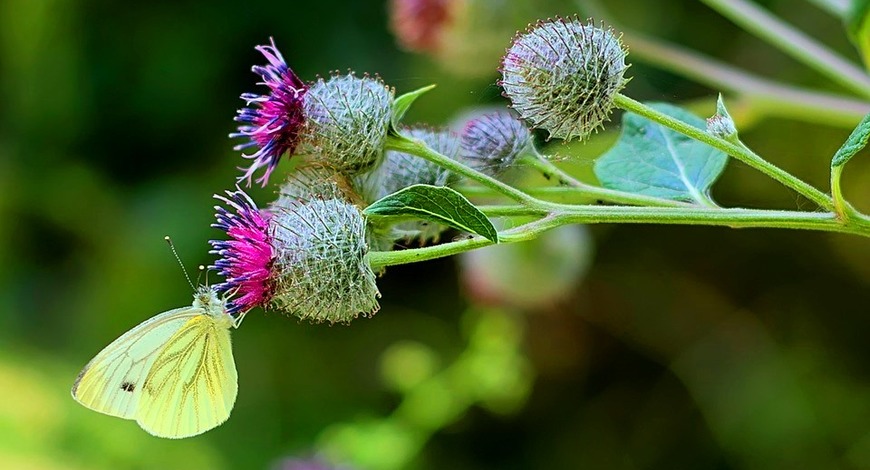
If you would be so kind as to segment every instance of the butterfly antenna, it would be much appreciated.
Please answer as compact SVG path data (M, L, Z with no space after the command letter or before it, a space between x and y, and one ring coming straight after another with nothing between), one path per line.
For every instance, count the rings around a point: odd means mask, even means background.
M199 273L197 277L197 284L199 285L203 275L205 275L205 283L204 283L208 288L208 272L207 268L203 265L199 265L198 268Z
M178 254L174 245L169 236L165 236L164 239L168 244L173 254L182 270L183 273L192 290L196 291L196 289L190 278L188 273L185 268Z

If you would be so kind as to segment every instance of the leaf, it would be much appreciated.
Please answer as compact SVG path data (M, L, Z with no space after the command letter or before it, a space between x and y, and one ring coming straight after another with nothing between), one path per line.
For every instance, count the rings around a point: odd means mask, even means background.
M867 114L856 127L837 152L832 159L832 168L839 167L849 161L852 157L866 146L870 137L870 114Z
M427 92L436 87L436 85L432 84L404 94L396 98L393 103L392 110L392 118L391 122L393 131L397 130L402 119L415 100Z
M616 145L598 159L594 168L595 174L606 188L668 199L691 201L707 204L711 202L707 192L723 170L728 159L727 154L633 113L626 113L622 120L622 133ZM683 109L664 103L651 104L654 109L700 129L705 129L705 121Z
M479 235L496 243L498 242L498 232L487 217L460 193L447 187L418 184L406 188L384 197L370 205L363 211L365 215L372 217L405 217L410 216L444 224L460 230Z

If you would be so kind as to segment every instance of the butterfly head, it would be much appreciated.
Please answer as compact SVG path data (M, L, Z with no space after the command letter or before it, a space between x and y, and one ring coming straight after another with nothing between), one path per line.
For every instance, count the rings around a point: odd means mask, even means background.
M226 312L226 300L219 297L216 291L211 286L199 286L194 293L193 307L204 309L211 314L224 313Z
M240 325L245 313L235 315L229 312L227 305L230 296L219 296L218 292L212 287L208 286L199 286L196 290L194 296L193 307L203 309L209 315L214 318L228 321L228 324L236 328Z

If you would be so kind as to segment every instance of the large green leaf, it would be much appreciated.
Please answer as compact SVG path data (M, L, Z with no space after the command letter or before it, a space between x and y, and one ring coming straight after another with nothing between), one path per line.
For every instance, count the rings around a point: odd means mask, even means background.
M832 167L839 167L843 165L847 162L858 152L866 146L870 137L870 115L868 113L856 127L844 143L836 153L832 159Z
M373 203L364 210L364 214L370 217L415 217L447 225L457 229L482 236L494 242L498 243L498 235L497 231L489 219L460 193L447 187L426 185L419 184L408 187L387 196Z
M607 188L668 199L709 203L708 190L724 169L728 158L726 154L709 146L633 113L625 113L622 122L622 133L616 145L597 160L594 170L602 185ZM701 129L706 129L704 120L678 107L662 103L651 104L656 110Z

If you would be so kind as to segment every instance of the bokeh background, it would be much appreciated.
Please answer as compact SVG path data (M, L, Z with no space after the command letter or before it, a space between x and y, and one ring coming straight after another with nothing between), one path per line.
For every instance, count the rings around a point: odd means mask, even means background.
M390 268L380 280L382 311L346 326L311 325L258 309L233 336L241 392L229 422L199 437L174 442L152 438L134 424L91 412L70 399L69 389L80 368L103 346L146 317L191 302L191 290L162 238L171 235L188 270L212 262L206 240L222 235L212 228L212 194L231 188L241 161L228 138L240 92L259 91L249 67L264 60L253 48L273 37L294 71L308 80L335 70L376 73L401 93L433 82L440 85L413 108L408 119L445 125L474 107L506 105L496 85L498 57L517 28L538 18L575 13L585 2L478 0L439 51L419 54L403 50L390 30L387 2L376 0L306 2L41 0L1 0L0 5L0 385L0 468L58 469L143 468L289 468L315 456L344 460L348 468L613 468L870 468L870 289L870 246L866 240L842 235L769 230L646 226L573 227L529 245L482 250L471 256ZM847 93L693 0L607 1L612 20L645 34L683 45L772 79L842 93ZM849 124L759 116L744 120L740 137L758 152L819 187L827 188L829 159L850 131ZM689 104L703 116L712 114L716 91L644 62L634 62L627 94L637 99ZM810 206L742 164L731 162L713 195L723 205L796 209ZM839 21L805 0L758 2L858 63ZM618 132L618 118L587 145L547 145L575 173L590 178L593 158L612 144ZM849 163L844 181L846 195L860 208L870 210L870 164L860 156ZM273 188L251 190L255 200L269 202Z

